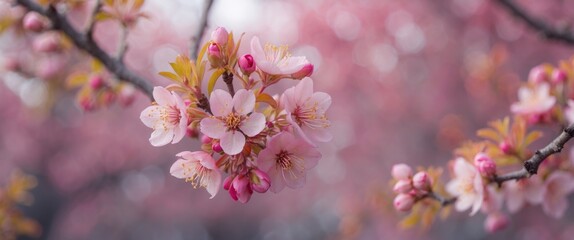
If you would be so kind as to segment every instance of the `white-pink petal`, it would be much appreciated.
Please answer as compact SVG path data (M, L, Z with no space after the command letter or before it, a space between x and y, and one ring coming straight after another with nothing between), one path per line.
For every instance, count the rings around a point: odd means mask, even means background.
M178 159L175 163L173 163L170 169L170 174L175 177L181 179L187 178L189 174L186 169L189 162L186 160L182 159Z
M240 126L239 127L245 135L251 137L255 136L261 132L265 127L266 120L264 115L262 113L254 112L248 117L244 120L242 122Z
M175 101L174 101L172 93L171 93L166 89L162 87L158 86L155 86L152 93L154 100L158 105L165 106L170 106L175 105Z
M233 107L233 101L231 95L227 92L218 88L211 93L210 100L210 107L212 112L214 116L220 117L221 116L225 116L229 115L232 111Z
M245 145L245 136L241 133L237 131L230 131L225 134L220 140L220 144L224 152L229 155L235 155L241 152L243 149Z
M153 131L149 140L153 147L154 146L159 147L159 146L163 146L169 143L173 140L173 129L166 129L168 130L160 129L155 129L157 130Z
M238 90L233 98L233 103L235 112L241 115L246 115L251 112L253 111L255 104L256 100L255 96L251 90L248 91L244 89L239 89L241 90Z
M227 130L225 123L220 120L215 118L208 117L203 119L200 122L200 131L204 134L211 138L218 139L219 139L225 135Z

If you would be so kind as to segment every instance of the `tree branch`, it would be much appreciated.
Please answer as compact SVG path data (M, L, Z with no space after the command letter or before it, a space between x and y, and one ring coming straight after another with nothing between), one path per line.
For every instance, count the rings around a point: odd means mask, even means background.
M88 26L86 30L86 37L91 40L93 40L93 34L94 28L96 21L96 16L99 12L102 7L102 0L96 0L96 4L93 9L92 12L91 16L89 20Z
M190 55L191 59L196 59L200 48L201 39L207 26L208 16L209 18L209 13L213 3L213 0L206 0L205 2L205 6L202 17L201 16L200 24L197 30L195 35L191 38L192 43L190 50Z
M534 17L517 5L511 0L498 0L498 3L517 18L523 21L532 29L538 32L545 38L551 40L562 42L570 45L574 45L574 36L569 30L565 29L558 29L553 27L547 23L540 19Z
M85 51L93 57L99 60L105 67L122 81L129 82L146 94L149 98L153 100L152 91L153 87L147 80L133 73L118 59L112 57L100 48L101 47L85 34L78 32L63 15L59 13L52 7L46 9L31 0L16 0L16 3L30 10L38 13L50 19L53 24L53 28L62 32L73 41L76 47Z

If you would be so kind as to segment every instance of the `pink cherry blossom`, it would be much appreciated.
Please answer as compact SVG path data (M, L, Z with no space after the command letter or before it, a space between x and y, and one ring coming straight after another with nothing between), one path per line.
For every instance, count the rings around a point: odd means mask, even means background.
M533 88L526 87L522 87L519 89L518 96L519 102L511 104L511 111L516 114L542 114L548 111L553 107L556 102L556 98L550 95L550 85L547 83L539 83Z
M240 153L243 149L246 141L246 137L253 137L260 133L265 127L265 116L257 112L253 112L255 105L255 96L251 90L240 89L233 98L229 93L220 89L216 89L210 96L210 105L213 116L201 120L200 125L201 132L211 138L216 139L220 139L220 143L221 147L226 154L233 155Z
M297 85L286 90L281 97L280 103L287 113L287 121L291 123L296 132L303 138L310 143L317 142L327 142L332 139L332 135L325 129L330 126L330 122L327 118L325 113L331 104L331 98L327 93L321 92L313 92L313 82L311 78L306 77L300 81Z
M221 184L222 178L221 174L217 168L215 161L212 156L205 152L201 151L189 152L188 150L175 155L182 159L179 159L171 166L170 171L171 175L177 178L184 179L188 182L191 182L194 188L201 187L205 187L212 199L219 190Z
M250 186L250 182L248 177L244 175L239 175L232 179L229 183L226 183L226 187L229 192L230 196L236 201L238 201L242 203L247 203L250 199L253 193L253 191Z
M279 192L286 186L293 188L298 188L304 185L306 178L306 172L316 165L321 156L320 152L314 147L306 142L296 138L294 135L288 132L283 132L276 135L269 140L265 149L260 152L257 162L260 169L267 172L271 180L271 185L270 190L275 193Z
M500 230L505 228L508 224L509 220L507 216L499 212L495 212L488 215L485 221L484 226L485 230L490 233L493 233Z
M564 214L568 206L567 196L574 191L574 177L569 173L562 171L557 171L553 173L546 179L545 186L546 189L542 203L544 212L550 216L557 218L561 218Z
M453 169L455 178L446 184L446 190L451 194L457 197L455 208L458 211L464 211L470 208L472 208L470 215L474 215L481 207L484 196L484 185L480 174L474 166L462 158L455 159L455 161Z
M187 130L188 118L186 111L186 107L180 96L173 92L170 93L169 91L162 87L155 87L153 91L153 96L157 104L150 106L143 110L140 116L141 121L147 126L154 129L149 140L153 146L162 146L167 144L170 142L173 144L179 142L184 136Z
M300 71L303 67L307 66L311 63L303 56L292 57L288 51L287 46L275 46L267 43L263 49L260 43L259 38L255 36L251 41L251 53L259 69L266 73L273 75L291 75Z
M509 181L504 184L504 188L506 199L507 207L510 213L515 213L523 207L525 203L535 204L539 204L542 202L545 192L544 185L539 175L534 175L529 178L519 180L515 181Z
M393 165L391 172L391 176L392 175L394 179L399 180L409 180L412 176L413 172L411 167L406 164L402 163L401 164L397 164Z

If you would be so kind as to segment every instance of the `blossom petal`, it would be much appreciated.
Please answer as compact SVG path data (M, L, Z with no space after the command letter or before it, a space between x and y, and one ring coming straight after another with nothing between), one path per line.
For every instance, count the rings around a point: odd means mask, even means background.
M227 92L218 88L211 93L210 100L210 107L212 112L214 116L225 116L229 115L232 111L233 105L233 101L231 95Z
M159 106L149 106L143 110L140 115L140 120L148 127L153 129L156 124L156 123L160 118L160 111L161 107Z
M217 170L213 170L205 177L209 178L207 179L208 183L206 187L207 192L211 195L210 199L214 198L216 194L217 194L219 190L221 185L222 179L221 173Z
M473 195L460 195L459 197L458 195L455 205L455 207L457 211L465 211L474 205L475 199Z
M168 130L160 129L155 129L157 130L153 131L149 140L152 145L157 147L159 146L163 146L169 143L173 140L173 136L174 134L172 129L166 129Z
M251 137L255 136L261 132L265 127L265 123L266 121L265 117L262 113L254 112L248 117L243 121L239 127L245 135Z
M224 152L230 155L234 155L239 153L244 150L243 149L245 145L245 136L241 133L237 131L232 131L234 132L228 132L221 138L220 143L221 146Z
M247 114L252 112L254 108L256 100L255 96L251 90L248 91L244 89L239 89L241 90L238 90L233 98L233 104L235 112L236 112L241 115L247 115Z
M152 94L156 103L161 106L171 106L175 105L174 97L175 96L166 89L162 87L156 86L158 87L154 87L153 92Z
M200 123L200 131L204 134L211 138L218 139L219 139L224 136L227 130L225 123L218 119L214 118L207 117L207 118L202 119Z
M284 74L288 75L293 74L301 70L305 65L309 64L311 63L307 60L305 56L294 56L284 59L281 65L281 70L282 74Z
M277 193L284 189L285 185L285 181L281 172L275 167L272 168L267 171L271 181L271 185L269 189L271 192L276 193Z
M322 92L314 92L311 98L311 102L316 103L317 103L317 112L320 114L324 114L326 111L330 106L332 102L331 96L329 94Z
M543 203L543 209L546 214L553 217L558 219L562 217L564 214L568 206L568 202L564 196L553 196L549 198L545 198L545 200Z
M526 200L527 201L532 204L537 204L542 203L546 189L539 175L534 175L529 178L520 181L525 181L528 183L526 189L524 189L524 196Z
M309 77L304 77L295 87L294 93L295 93L294 99L296 105L303 105L306 101L312 97L313 93L313 82L311 78Z
M170 174L173 176L177 178L182 179L189 177L189 173L190 174L188 163L189 165L189 161L183 159L179 159L175 162L173 163L170 169Z

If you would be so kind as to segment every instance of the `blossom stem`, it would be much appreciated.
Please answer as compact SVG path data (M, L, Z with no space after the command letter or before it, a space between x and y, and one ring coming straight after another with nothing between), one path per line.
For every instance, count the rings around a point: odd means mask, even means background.
M227 71L223 73L223 79L226 84L229 91L232 97L234 96L235 92L233 84L233 78L234 78L233 74L228 71Z
M118 59L112 57L107 53L96 43L92 39L88 38L88 34L80 32L74 28L64 15L60 14L52 5L46 9L32 0L16 0L16 3L30 10L38 13L50 19L53 24L53 28L60 31L70 39L71 39L75 46L83 50L98 60L112 73L118 77L121 81L128 82L132 84L141 91L146 94L149 98L153 100L152 92L153 88L149 81L133 73Z
M213 0L206 0L204 4L205 4L205 7L196 33L191 39L192 43L193 43L191 48L190 49L190 55L192 59L196 59L199 51L202 36L203 36L204 32L207 27L207 24L209 13L213 3Z
M129 32L129 30L127 26L123 25L121 27L121 31L120 42L118 48L118 55L117 57L119 61L123 62L126 52L128 48L127 39Z
M500 0L497 2L501 5L509 12L519 19L526 23L531 29L535 30L541 34L545 38L551 40L559 41L570 45L574 45L574 35L569 30L565 29L559 29L554 27L540 19L536 18L532 16L522 8L517 5L511 0Z
M86 37L89 39L87 40L93 41L93 33L96 21L96 16L99 12L102 7L102 0L97 0L96 3L96 4L93 9L91 15L86 32Z
M427 197L438 201L443 207L454 203L456 201L456 197L447 198L440 195L432 191L431 190L428 194L423 197L424 198L426 198Z

